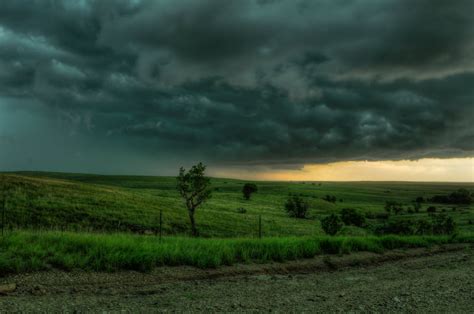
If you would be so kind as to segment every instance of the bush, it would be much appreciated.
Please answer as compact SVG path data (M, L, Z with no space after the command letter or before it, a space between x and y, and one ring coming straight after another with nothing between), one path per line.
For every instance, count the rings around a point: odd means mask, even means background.
M300 218L306 218L309 207L309 204L302 198L297 195L290 195L285 204L285 209L291 217Z
M374 231L377 235L391 234L404 235L433 235L431 234L440 235L449 235L455 233L456 227L454 220L450 217L444 214L437 215L431 215L432 221L424 219L416 220L391 221L388 223L381 226L377 226Z
M439 235L442 234L452 234L455 232L456 226L454 220L450 217L444 214L441 214L433 216L433 234Z
M322 227L326 234L333 236L339 232L343 226L343 225L342 221L338 215L332 214L331 215L324 218L321 222Z
M415 200L416 203L423 203L424 202L424 198L422 196L418 196Z
M323 197L323 201L324 200L328 202L335 203L337 200L336 196L330 195L326 195Z
M402 235L411 235L415 233L414 227L412 222L408 221L391 221L381 226L376 227L374 231L377 235L393 234Z
M403 208L402 204L399 203L395 201L386 201L385 208L385 210L389 213L394 212L395 214L399 214L402 210L403 212Z
M246 183L243 187L242 191L243 195L246 200L249 200L251 196L251 194L258 191L258 188L256 184L252 183Z
M431 222L425 219L421 219L413 223L415 227L414 230L414 234L419 235L428 235L433 233L433 226Z
M433 213L436 212L436 207L434 206L430 206L427 208L427 212L429 213Z
M365 223L365 218L361 213L354 209L350 208L345 208L341 210L341 218L345 225L353 225L358 227L362 227Z
M456 191L455 191L448 195L436 195L431 198L431 201L437 203L442 203L461 204L471 204L473 200L473 198L471 194L468 190L464 189L460 189Z

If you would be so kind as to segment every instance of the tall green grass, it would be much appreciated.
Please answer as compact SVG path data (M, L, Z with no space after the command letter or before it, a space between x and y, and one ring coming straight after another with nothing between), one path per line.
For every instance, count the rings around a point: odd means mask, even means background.
M125 234L95 234L85 233L17 231L0 238L0 274L47 270L53 268L65 270L81 269L91 271L106 271L131 270L148 271L155 267L185 265L207 268L252 261L257 262L282 261L313 257L319 254L341 254L360 251L382 252L388 249L426 247L437 244L444 244L456 242L474 243L474 235L465 235L456 237L442 236L390 236L376 237L372 236L360 237L293 237L254 239L250 238L224 239L201 239L177 237L164 238L161 244L157 237Z

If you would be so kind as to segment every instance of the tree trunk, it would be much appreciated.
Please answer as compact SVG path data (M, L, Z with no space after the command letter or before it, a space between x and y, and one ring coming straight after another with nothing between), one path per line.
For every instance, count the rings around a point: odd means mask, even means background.
M192 232L192 236L197 237L198 235L198 231L196 227L194 216L194 210L189 210L189 216L191 224Z

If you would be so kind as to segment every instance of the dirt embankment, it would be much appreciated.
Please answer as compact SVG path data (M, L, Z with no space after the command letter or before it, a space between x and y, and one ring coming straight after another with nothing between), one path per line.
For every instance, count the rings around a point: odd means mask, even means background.
M69 273L53 271L0 278L0 283L16 283L18 289L6 296L0 296L0 312L74 312L112 312L209 311L227 312L253 311L360 312L460 312L472 313L474 306L474 248L462 246L452 246L442 249L429 250L421 249L390 252L382 255L367 253L361 253L338 257L320 257L308 260L264 265L241 265L210 270L200 270L190 267L160 268L151 273L123 272L110 274L73 272Z

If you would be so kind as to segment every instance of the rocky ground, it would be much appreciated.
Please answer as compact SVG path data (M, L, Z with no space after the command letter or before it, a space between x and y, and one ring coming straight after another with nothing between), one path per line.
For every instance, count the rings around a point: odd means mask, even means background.
M241 265L210 270L201 270L188 267L161 268L151 273L124 272L108 274L104 273L62 272L56 271L19 275L0 278L0 285L16 283L16 290L0 297L0 312L134 312L271 312L417 312L474 313L474 251L472 247L452 246L446 249L397 251L381 255L361 253L338 257L320 257L309 260L267 265Z

